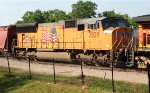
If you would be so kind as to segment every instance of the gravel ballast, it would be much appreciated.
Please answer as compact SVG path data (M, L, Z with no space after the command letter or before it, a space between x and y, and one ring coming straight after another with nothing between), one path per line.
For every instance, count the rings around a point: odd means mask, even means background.
M120 71L115 70L114 73L114 80L119 80L129 82L137 83L148 84L148 78L147 73L145 73L133 71L132 72ZM56 70L56 74L58 75L73 76L79 76L81 73L81 67L78 65L69 65L65 64L67 65L56 64L55 66ZM96 69L94 67L90 66L91 67L83 66L83 70L85 75L88 76L92 76L102 78L110 79L113 77L111 77L112 75L110 70L106 70ZM32 63L31 64L31 68L32 72L34 72L42 74L53 74L53 65L51 64L41 64L34 62ZM24 61L21 61L13 59L9 59L10 65L10 67L19 69L23 70L28 71L28 61L22 60ZM8 65L6 58L0 58L0 66L7 67Z

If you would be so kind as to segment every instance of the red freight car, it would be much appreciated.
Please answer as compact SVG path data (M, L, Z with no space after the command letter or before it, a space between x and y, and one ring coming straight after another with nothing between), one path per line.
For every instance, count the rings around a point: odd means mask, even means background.
M17 35L16 37L16 29L15 31L16 27L14 26L0 26L0 52L1 54L5 52L13 52L11 51L13 39L16 39Z

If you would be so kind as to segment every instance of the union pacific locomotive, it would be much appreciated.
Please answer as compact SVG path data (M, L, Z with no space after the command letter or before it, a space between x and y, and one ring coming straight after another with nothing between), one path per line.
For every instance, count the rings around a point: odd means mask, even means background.
M17 24L15 27L17 34L17 38L14 38L14 39L12 43L13 48L12 46L11 52L15 53L16 55L20 53L25 56L30 55L35 55L36 53L45 52L67 52L70 54L70 58L73 60L74 59L78 59L78 54L82 58L89 60L93 62L97 65L110 65L111 61L112 61L117 65L133 66L134 64L134 50L135 44L133 36L133 30L129 28L126 26L126 22L124 19L115 17L106 18L102 17L103 18L89 18L81 19L61 20L57 22L47 23L35 23L21 24Z

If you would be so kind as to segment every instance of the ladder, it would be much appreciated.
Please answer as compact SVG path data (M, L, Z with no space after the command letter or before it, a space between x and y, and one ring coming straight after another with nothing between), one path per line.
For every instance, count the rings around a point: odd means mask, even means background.
M134 55L135 57L134 52L133 42L134 44L133 40L134 42L133 38L133 36L129 43L127 47L125 49L125 55L127 58L126 66L131 67L134 65ZM130 46L130 47L129 48L129 46Z

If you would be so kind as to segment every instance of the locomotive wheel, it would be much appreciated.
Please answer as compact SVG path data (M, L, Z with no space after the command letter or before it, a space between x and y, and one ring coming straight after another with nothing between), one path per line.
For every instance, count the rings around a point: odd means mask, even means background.
M98 63L97 57L98 58L96 54L94 52L92 55L91 53L90 61L90 65L96 66L99 67L100 65Z

